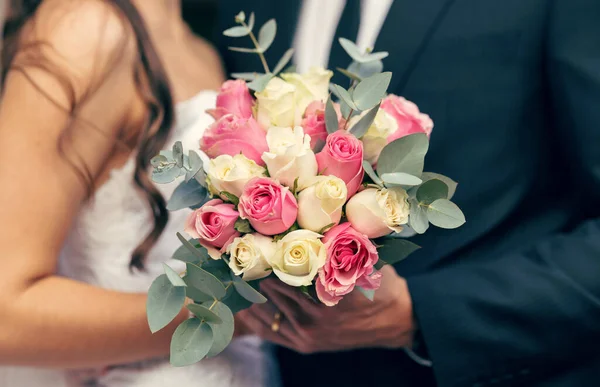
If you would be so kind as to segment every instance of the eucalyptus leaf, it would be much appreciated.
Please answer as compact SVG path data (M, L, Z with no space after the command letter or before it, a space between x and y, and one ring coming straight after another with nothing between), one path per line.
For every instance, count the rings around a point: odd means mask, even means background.
M214 300L212 296L206 294L195 288L191 286L189 286L185 288L186 293L186 297L187 297L198 303L202 303L208 301L212 303ZM184 278L184 280L187 280L187 274Z
M326 129L329 134L333 133L337 131L339 127L337 112L336 112L332 102L331 97L326 101L325 113L325 117Z
M259 53L259 50L255 48L234 47L229 47L227 48L231 51L245 53L252 53L254 54Z
M251 81L256 79L259 76L265 74L254 72L244 72L240 73L232 73L230 74L232 78L238 79L242 79L247 81Z
M406 239L392 238L383 238L376 241L381 246L378 250L379 256L387 263L393 265L403 260L421 247Z
M371 289L365 289L361 287L357 286L356 289L362 293L365 297L371 301L373 301L374 300L375 290Z
M205 294L210 295L217 300L224 298L226 294L226 290L221 281L213 275L200 267L194 264L187 262L187 268L186 283L190 286L192 286Z
M246 16L244 11L240 11L235 17L235 21L238 23L243 23L245 20Z
M213 343L213 334L210 326L195 317L182 322L175 331L172 337L170 349L170 363L176 367L191 365L200 361L208 354Z
M226 286L231 283L231 275L230 277L231 270L225 260L221 259L217 260L211 259L206 262L202 263L201 267L205 270L213 275ZM229 289L233 288L230 285Z
M427 216L430 223L438 227L448 229L453 229L461 226L466 222L464 214L457 205L447 199L438 199L427 206Z
M261 294L246 282L239 277L232 273L231 272L231 276L233 284L238 293L247 300L253 303L264 303L268 300Z
M383 182L373 169L373 168L369 162L365 160L362 162L363 168L367 174L375 184L376 184L383 187Z
M363 110L370 109L379 103L385 95L391 80L392 74L391 72L385 72L376 74L362 80L356 87L352 95L354 103L358 109Z
M200 246L199 248L194 246L198 243L197 239L190 239L187 244L179 247L174 253L172 257L174 259L185 262L191 262L193 263L198 262L202 262L206 261L210 259L207 251L204 247ZM190 251L190 245L192 250L194 252Z
M186 284L179 274L169 266L167 264L163 263L163 267L168 279L174 287L184 287L188 286Z
M294 49L288 49L283 55L275 67L273 71L274 74L277 74L282 71L292 58L294 53Z
M181 141L176 141L173 146L172 150L173 154L173 157L176 163L177 167L182 168L183 166L183 149Z
M419 202L426 205L430 204L436 200L441 199L448 199L449 187L442 181L438 179L432 179L427 181L420 186L417 191L416 197Z
M230 286L227 290L227 296L221 301L226 305L227 305L234 314L240 311L250 307L254 304L241 296L234 286Z
M249 31L252 31L254 27L255 23L255 16L254 12L251 12L247 23Z
M402 172L415 176L421 176L424 164L424 159L429 147L429 140L426 134L420 133L405 136L394 141L385 146L381 152L378 161L377 170L380 175L389 173Z
M224 31L223 30L223 35L230 37L242 37L247 36L250 32L250 31L247 27L241 26L237 26L229 28Z
M210 200L210 194L206 188L201 185L197 180L193 179L186 182L182 182L174 191L166 206L169 211L174 211L191 207L198 207Z
M202 305L196 304L187 304L187 308L193 315L202 320L208 323L208 322L212 323L219 324L223 322L221 318L214 312L209 308L212 304L210 301Z
M343 48L346 52L354 61L361 62L365 59L363 59L363 54L356 44L353 42L345 38L339 38L339 43Z
M347 69L347 71L356 75L360 78L359 81L365 78L367 78L375 74L383 72L383 62L379 61L373 61L365 63L353 62L350 65Z
M162 184L167 184L172 182L176 180L182 174L182 170L173 164L162 168L155 168L152 172L152 179L155 183Z
M367 112L364 116L360 118L356 124L352 126L349 130L356 138L361 138L365 135L375 119L380 107L380 104L377 104L376 106Z
M389 52L376 52L374 53L368 54L363 56L363 59L364 63L369 63L375 61L380 61L385 58L389 56Z
M168 163L168 158L163 155L157 155L151 159L150 163L153 167L157 167L161 166L166 163Z
M277 25L275 19L270 19L263 25L259 31L258 37L258 41L261 51L264 52L268 50L272 44L275 38L277 30Z
M422 180L425 182L432 179L436 179L440 180L445 183L448 188L448 195L447 199L452 199L456 191L458 183L450 178L440 174L429 172L423 172L421 176Z
M162 274L155 279L150 287L148 292L146 309L148 322L151 332L154 333L160 330L169 324L179 313L185 301L186 292L184 287L175 287L169 280L166 274Z
M419 234L425 233L429 227L429 222L426 210L420 206L416 199L410 199L409 202L410 206L409 223L412 229Z
M350 80L359 82L363 79L359 75L349 70L337 67L336 70L350 79ZM355 63L357 62L352 62Z
M273 74L269 73L259 76L254 80L247 85L249 89L253 90L256 92L262 92L269 82L274 76Z
M243 234L250 233L253 231L251 226L249 220L240 218L235 222L234 226L235 230Z
M199 261L203 261L207 260L207 257L206 250L198 249L195 246L179 233L176 234L176 235L186 249L191 253L197 257Z
M230 343L233 337L235 327L234 324L234 315L227 305L220 302L217 302L212 309L220 318L222 322L220 324L208 323L213 332L213 343L210 350L207 355L207 357L214 357L223 351Z
M396 186L400 185L405 186L416 186L422 183L421 179L413 175L402 172L396 172L392 173L387 173L382 175L381 177L384 182L389 185Z
M335 95L337 96L346 104L353 110L358 110L358 109L353 100L351 95L350 94L346 89L339 85L335 84L331 85L335 91Z
M190 149L188 159L190 168L186 173L185 177L185 181L188 182L192 179L202 170L203 166L203 162L199 155L194 151Z

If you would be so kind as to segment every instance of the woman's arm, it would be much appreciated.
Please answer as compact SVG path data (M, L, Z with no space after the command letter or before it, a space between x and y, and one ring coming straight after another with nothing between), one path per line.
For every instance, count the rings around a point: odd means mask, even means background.
M168 353L170 336L176 324L186 317L183 310L175 323L156 335L150 334L145 315L146 295L113 292L56 276L57 258L72 222L86 196L86 187L74 171L74 166L85 166L93 177L100 175L113 151L117 137L138 98L133 77L133 68L137 52L129 31L110 7L98 1L68 1L51 0L41 5L35 25L25 35L26 40L40 39L49 45L40 48L49 65L44 69L24 65L24 71L12 71L8 77L0 107L0 183L0 247L0 363L36 366L81 367L131 361ZM71 121L68 112L70 104L81 100L93 86L95 90L79 107L77 116ZM63 155L58 147L61 136L70 125ZM17 57L16 64L27 64L27 51ZM64 84L65 79L73 86L74 95L70 95Z

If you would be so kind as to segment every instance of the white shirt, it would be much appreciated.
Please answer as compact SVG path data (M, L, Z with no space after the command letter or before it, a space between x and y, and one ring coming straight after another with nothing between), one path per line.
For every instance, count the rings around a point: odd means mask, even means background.
M318 66L327 67L334 37L341 15L346 4L346 0L303 0L302 8L294 41L295 59L298 72L305 72L312 66ZM363 50L369 47L373 47L375 43L393 0L361 0L361 15L360 26L357 37L357 45Z

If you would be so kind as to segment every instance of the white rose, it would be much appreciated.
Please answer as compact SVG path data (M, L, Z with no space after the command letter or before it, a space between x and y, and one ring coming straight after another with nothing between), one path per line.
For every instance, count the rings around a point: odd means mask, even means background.
M293 129L289 127L273 127L269 129L266 137L269 148L269 152L264 152L262 158L266 165L271 177L277 180L282 184L292 188L297 177L300 183L304 182L308 179L317 175L318 171L318 167L315 155L310 146L310 136L305 135L302 127L296 127Z
M230 255L229 266L235 275L243 275L242 277L245 281L249 281L263 278L267 276L271 273L267 260L271 258L275 252L276 245L272 238L256 233L254 234L247 234L242 237L238 237L227 247L227 251Z
M363 158L372 164L376 163L382 150L387 144L387 138L398 130L398 125L396 120L386 112L380 108L373 122L361 140L364 146L363 154ZM363 112L361 115L353 117L349 122L348 128L352 128L367 112Z
M303 113L308 105L312 102L318 100L323 102L327 100L329 92L329 86L330 80L334 73L321 67L311 67L308 72L304 74L292 73L284 73L280 75L284 80L296 87L296 107Z
M241 196L244 187L247 182L255 177L264 176L266 172L265 168L261 167L252 160L241 154L233 156L227 155L222 155L210 160L207 174L210 192L217 196L224 191L228 192L238 197Z
M320 239L322 236L314 232L307 230L297 230L289 233L277 243L277 249L275 253L269 261L275 275L283 282L291 286L297 287L302 286L310 286L318 271L326 263L326 249Z
M389 234L393 231L398 232L402 231L402 225L408 223L408 218L410 210L407 191L400 187L387 188L380 189L370 188L358 193L351 198L346 206L346 215L353 228L371 238L378 238Z
M328 225L335 225L339 223L342 215L342 208L346 201L348 192L345 182L337 177L333 176L318 176L310 180L309 186L301 191L298 196L298 216L297 221L301 228L318 232Z
M296 87L275 76L268 83L264 90L255 94L257 100L256 109L256 116L259 123L265 130L272 126L287 127L291 127L300 123L303 111L297 111L296 100Z

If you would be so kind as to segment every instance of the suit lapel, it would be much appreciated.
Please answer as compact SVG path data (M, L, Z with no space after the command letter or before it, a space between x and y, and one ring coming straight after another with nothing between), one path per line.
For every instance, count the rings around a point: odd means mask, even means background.
M405 87L427 45L437 30L455 0L394 0L376 43L376 51L388 51L391 55L384 60L385 68L394 72L393 78L389 90L400 94Z

